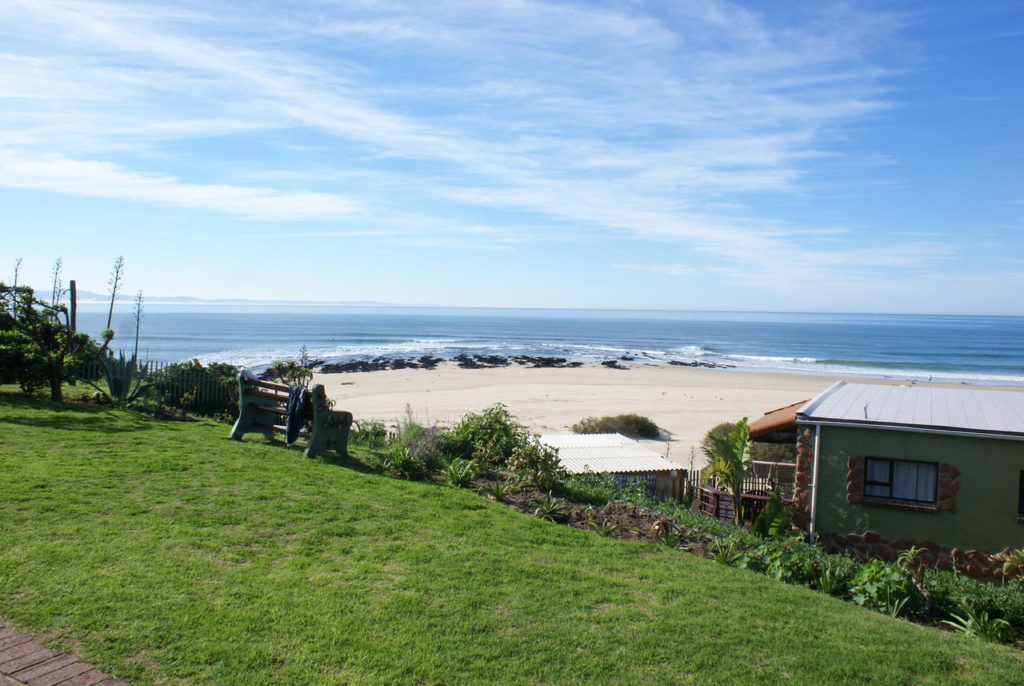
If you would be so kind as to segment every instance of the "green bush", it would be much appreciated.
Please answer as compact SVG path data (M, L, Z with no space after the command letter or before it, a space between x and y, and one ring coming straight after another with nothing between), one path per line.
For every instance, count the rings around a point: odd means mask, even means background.
M569 474L564 478L561 491L566 495L574 500L596 505L603 505L619 496L615 475L610 473L598 473L589 471L581 474Z
M205 365L195 359L190 361L172 364L153 374L150 380L158 401L165 405L188 413L205 416L223 415L237 418L238 410L238 367L224 363L212 363Z
M541 490L550 490L562 484L566 476L565 470L561 467L557 450L541 443L535 437L524 445L517 448L507 462L508 468L515 472L524 476L529 484Z
M65 305L47 302L36 297L32 288L21 286L8 286L0 281L0 383L17 383L27 394L48 387L52 401L63 401L63 384L73 380L77 371L83 363L97 356L100 347L85 334L73 332L70 327L68 310Z
M628 437L635 438L658 439L662 433L659 428L651 419L635 414L622 414L617 416L594 417L585 418L572 426L572 432L579 434L589 434L618 433Z
M896 567L881 560L872 560L863 565L851 581L849 588L851 599L857 604L886 613L897 614L904 607L912 610L918 595L910 578Z
M792 526L792 520L796 510L794 506L784 504L778 491L773 491L771 496L761 513L756 517L751 528L759 535L765 538L780 538L788 534Z
M263 374L263 378L291 386L301 385L302 386L308 386L313 376L313 372L310 368L303 366L301 362L294 360L288 360L286 361L276 361L271 364Z
M783 540L767 540L747 551L739 554L735 559L732 566L749 569L759 572L783 582L802 585L809 585L818 579L818 571L823 561L823 553L818 549L799 541Z
M353 425L349 437L349 442L355 445L359 445L373 449L380 449L386 447L388 439L388 428L382 421L376 420L361 420Z
M442 450L443 440L443 432L436 427L423 427L412 422L405 422L398 437L391 445L389 453L384 457L383 466L385 470L395 476L413 480L424 479L438 472L446 460Z
M453 457L468 460L475 459L487 467L505 468L515 453L528 445L531 437L529 433L508 411L504 405L497 404L479 413L467 413L448 435L445 447L447 452Z
M1018 579L1003 584L971 578L958 573L946 571L933 571L926 580L925 585L933 597L934 610L939 617L948 618L964 614L964 604L969 605L976 613L985 613L992 617L1005 619L1010 625L1019 630L1024 629L1024 580Z

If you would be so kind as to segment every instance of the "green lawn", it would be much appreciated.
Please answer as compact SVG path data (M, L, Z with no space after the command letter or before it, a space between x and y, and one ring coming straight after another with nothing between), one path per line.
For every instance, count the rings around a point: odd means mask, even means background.
M31 631L51 632L57 643L114 674L141 684L485 684L870 683L899 684L1024 683L1024 652L894 620L806 590L648 544L623 543L525 516L466 491L381 477L341 465L309 460L284 447L227 441L228 427L209 423L158 423L137 415L78 405L57 406L0 394L0 615Z

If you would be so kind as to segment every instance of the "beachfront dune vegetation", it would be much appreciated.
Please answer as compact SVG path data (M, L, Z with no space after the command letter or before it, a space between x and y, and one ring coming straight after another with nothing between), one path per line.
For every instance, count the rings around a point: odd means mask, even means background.
M597 417L589 417L581 420L571 427L573 432L579 434L591 434L618 433L631 438L656 439L661 437L661 430L650 418L632 413L611 416Z
M547 494L523 483L503 495L513 508L474 493L484 474L463 489L439 479L399 480L374 471L371 450L355 444L352 457L305 461L280 443L228 440L224 426L210 421L160 422L142 414L80 404L60 404L4 393L0 395L0 493L0 616L134 684L174 683L245 684L559 683L572 684L776 683L1017 683L1024 672L1022 652L954 632L923 628L817 592L814 570L825 566L844 582L832 591L848 595L862 565L792 540L763 540L751 532L667 506L621 500L585 504L573 499L571 479ZM999 608L973 607L975 636L986 619L1002 619L1019 631L1024 612L1007 610L1006 596L1021 591L1012 583L985 586ZM720 546L725 566L683 551L698 550ZM960 593L977 581L945 577ZM601 475L589 475L591 497L599 496Z

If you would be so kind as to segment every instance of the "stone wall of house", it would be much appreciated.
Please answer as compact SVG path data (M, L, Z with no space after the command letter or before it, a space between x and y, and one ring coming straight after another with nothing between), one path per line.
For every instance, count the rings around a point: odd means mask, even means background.
M847 553L862 559L880 559L888 561L895 561L901 552L914 546L925 549L921 554L921 559L927 564L947 570L955 568L966 575L977 578L992 578L1001 579L1003 575L1002 567L1010 548L995 553L981 550L965 550L940 546L932 541L904 539L891 541L883 539L877 533L869 531L863 534L850 534L844 535L829 533L819 534L818 542L825 551L831 553Z
M809 527L811 504L811 486L813 477L814 431L810 428L798 428L796 446L796 465L794 477L794 490L793 495L796 512L793 520L795 525L805 530Z

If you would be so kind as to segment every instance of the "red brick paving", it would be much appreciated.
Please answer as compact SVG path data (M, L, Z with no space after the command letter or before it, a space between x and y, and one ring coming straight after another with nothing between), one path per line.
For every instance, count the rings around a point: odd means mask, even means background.
M126 682L110 677L89 664L83 662L72 656L46 648L28 636L0 623L0 686L127 686Z

